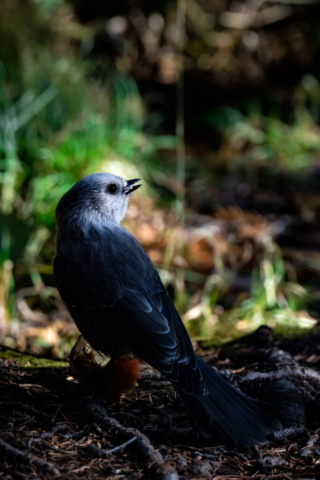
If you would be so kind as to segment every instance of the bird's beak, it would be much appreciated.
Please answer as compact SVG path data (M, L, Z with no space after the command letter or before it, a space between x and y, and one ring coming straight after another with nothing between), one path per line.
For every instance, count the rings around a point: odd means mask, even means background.
M141 184L137 185L133 185L140 181L140 179L133 179L127 181L127 185L123 188L123 193L125 193L127 195L131 193L143 185Z

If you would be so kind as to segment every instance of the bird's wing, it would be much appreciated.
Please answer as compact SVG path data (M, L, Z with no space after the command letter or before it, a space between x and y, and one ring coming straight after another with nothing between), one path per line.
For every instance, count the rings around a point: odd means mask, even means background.
M126 295L115 304L115 317L121 319L120 327L124 341L131 351L163 374L182 391L204 395L206 391L190 339L180 318L164 287L161 293L154 295L143 295L139 292L131 292Z
M57 255L54 262L54 273L58 289L63 289L65 296L64 301L68 304L76 304L85 308L104 306L112 306L117 300L121 298L130 290L142 291L147 294L155 294L160 292L162 288L159 276L150 259L136 239L126 230L117 225L108 227L92 228L81 238L75 242L59 246Z
M108 242L99 248L93 248L88 252L84 244L77 246L73 245L69 252L58 252L54 266L55 276L58 288L80 330L92 346L108 353L107 341L111 331L113 337L121 339L127 349L162 373L180 389L188 393L206 394L206 391L189 336L152 263L136 240L131 243L129 252L124 255L121 242L129 237L119 237L116 252L120 251L117 261L105 261L109 251ZM110 302L111 295L115 296L115 301ZM114 270L110 270L110 263Z

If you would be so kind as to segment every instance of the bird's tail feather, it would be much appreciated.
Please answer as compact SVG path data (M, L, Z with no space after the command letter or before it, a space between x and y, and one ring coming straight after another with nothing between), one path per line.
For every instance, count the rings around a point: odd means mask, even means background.
M190 409L203 435L207 438L212 440L217 444L235 444L239 446L250 445L261 445L267 443L281 427L280 423L268 414L261 410L252 402L226 382L215 370L198 357L197 360L205 382L206 387L208 391L208 395L204 396L184 393L178 390L184 401Z

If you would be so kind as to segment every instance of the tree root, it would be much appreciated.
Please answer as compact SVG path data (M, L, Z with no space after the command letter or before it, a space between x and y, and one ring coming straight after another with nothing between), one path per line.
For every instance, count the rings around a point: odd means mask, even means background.
M59 470L55 468L52 464L34 455L27 452L24 452L12 446L6 442L2 439L0 439L0 451L3 452L4 456L13 460L14 461L19 462L26 463L37 468L41 472L53 476L59 476L60 474Z
M91 397L84 397L77 402L85 409L85 413L86 419L100 426L101 430L107 432L111 436L113 441L123 444L131 440L131 441L126 447L131 453L137 457L138 462L145 471L146 478L160 480L178 480L179 477L175 469L169 464L164 461L160 453L155 451L148 438L138 430L134 428L126 428L120 424L117 420L109 417L104 407L95 399ZM136 436L135 442L132 440Z
M1 411L6 410L12 411L13 410L21 411L28 414L33 415L37 417L42 420L47 420L51 418L45 413L38 410L32 406L19 402L9 402L3 401L0 404Z
M320 374L315 371L308 368L302 367L285 367L278 370L265 373L257 372L250 372L243 376L238 378L238 383L243 384L246 382L251 382L254 380L261 380L282 379L284 378L293 380L294 379L301 381L306 381L314 383L319 386L320 384Z

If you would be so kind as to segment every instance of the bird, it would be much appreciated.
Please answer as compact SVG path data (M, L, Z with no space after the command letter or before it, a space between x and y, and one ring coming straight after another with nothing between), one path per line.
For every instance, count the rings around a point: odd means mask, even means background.
M144 361L169 380L189 409L202 435L213 444L242 446L253 445L262 445L275 438L282 425L268 413L262 410L250 399L223 379L217 371L195 354L189 335L151 260L136 238L120 224L125 216L130 195L141 186L140 179L127 180L112 174L103 172L90 174L77 182L61 199L56 209L57 233L57 251L54 263L54 275L58 290L80 332L94 349L107 355L115 362L120 358L137 359Z

